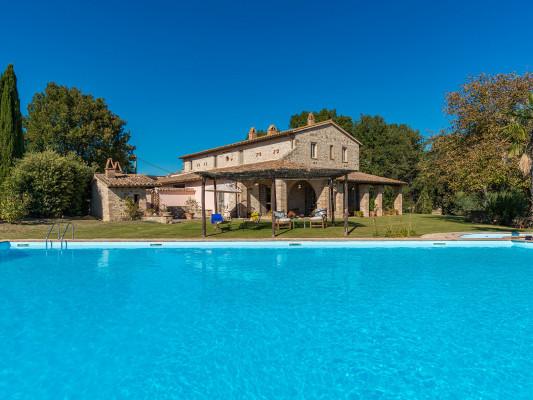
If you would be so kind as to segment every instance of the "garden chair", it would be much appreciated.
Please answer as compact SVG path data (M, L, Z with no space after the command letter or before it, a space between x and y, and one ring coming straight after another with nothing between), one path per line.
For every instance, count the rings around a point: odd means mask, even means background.
M322 227L323 229L327 227L327 209L323 208L321 209L317 209L317 210L313 212L313 216L309 217L309 220L310 228L313 228L313 226L317 227Z
M283 212L277 211L274 212L274 217L278 232L282 227L284 227L290 229L292 229L292 219L287 216L288 215Z
M254 228L259 226L261 222L261 214L255 212L251 214L251 216L246 220L241 223L240 228L245 229L249 227L254 227Z
M211 223L213 226L214 224L217 231L221 232L224 230L230 230L231 228L231 220L224 219L224 217L219 213L215 213L211 215Z

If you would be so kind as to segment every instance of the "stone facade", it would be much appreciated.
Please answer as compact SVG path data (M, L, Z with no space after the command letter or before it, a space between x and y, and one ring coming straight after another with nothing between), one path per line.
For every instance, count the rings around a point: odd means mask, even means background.
M311 167L317 167L352 170L359 170L359 142L335 124L329 121L315 124L311 113L307 126L284 132L279 132L271 125L266 137L258 138L253 127L248 134L249 140L234 144L181 157L183 158L185 172L205 171L210 169L236 166L283 159ZM234 205L241 215L256 211L262 213L269 212L271 181L248 181L237 183L241 193L238 200ZM306 199L291 199L289 194L298 195L293 189L299 180L289 180L277 179L276 184L276 208L281 211L297 210L304 211ZM312 179L306 181L314 192L307 191L307 195L314 199L314 208L330 208L328 179ZM341 217L343 212L342 199L342 185L337 184L333 200L337 203L336 214ZM198 183L188 185L198 187Z
M147 192L146 188L140 187L109 187L99 179L95 178L92 183L91 214L92 215L106 222L122 221L126 219L125 205L124 201L128 197L135 201L139 204L139 208L141 212L147 209Z

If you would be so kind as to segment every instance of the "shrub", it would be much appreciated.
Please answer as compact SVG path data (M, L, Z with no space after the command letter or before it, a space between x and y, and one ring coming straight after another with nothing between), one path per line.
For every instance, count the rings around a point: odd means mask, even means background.
M28 216L29 210L30 198L28 194L24 193L21 195L13 192L12 189L4 185L0 199L0 219L1 219L9 223L16 223L21 221L24 217Z
M52 151L47 151L40 153L29 153L17 162L6 179L5 184L13 198L28 198L28 214L37 217L60 217L64 215L79 215L87 212L88 206L88 194L89 184L94 171L74 155L62 156Z
M453 200L453 213L457 215L467 216L472 213L478 212L484 209L481 199L477 195L464 193L465 192L457 192Z
M126 217L129 220L136 220L140 219L141 215L141 214L139 206L132 198L129 197L124 200L125 211Z
M195 213L200 209L200 205L199 204L196 200L191 197L190 197L186 200L185 205L186 207L188 212L191 213Z
M422 214L431 214L433 209L433 206L431 198L427 189L423 188L419 196L415 206L416 212Z
M493 192L486 195L484 207L487 215L492 222L504 225L511 225L515 219L517 219L526 215L528 208L528 200L523 192L513 191L502 191L500 192Z

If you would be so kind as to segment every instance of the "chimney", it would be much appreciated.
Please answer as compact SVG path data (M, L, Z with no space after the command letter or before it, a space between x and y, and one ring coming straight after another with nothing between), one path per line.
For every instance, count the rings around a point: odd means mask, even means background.
M275 125L273 124L271 124L268 128L267 133L268 135L272 135L278 133L278 131Z
M307 125L309 126L315 124L315 118L313 113L311 111L308 115L307 120Z
M253 127L251 127L248 133L248 140L252 140L256 138L256 129Z
M112 158L108 158L106 162L105 171L105 176L109 178L113 178L116 177L116 172L122 173L122 170L119 162L113 162Z
M108 158L106 162L105 171L105 176L110 178L114 178L115 176L115 166L113 161L112 158Z

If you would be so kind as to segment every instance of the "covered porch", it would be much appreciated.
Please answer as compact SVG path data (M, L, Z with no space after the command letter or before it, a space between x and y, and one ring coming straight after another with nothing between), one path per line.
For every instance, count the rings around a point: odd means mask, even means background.
M393 192L393 198L391 210L395 215L402 215L403 203L403 196L402 192L406 182L364 173L362 172L353 172L348 175L348 190L349 194L348 205L350 216L359 211L361 217L380 216L385 215L384 198L385 188L390 187ZM338 182L344 182L345 176L338 178Z
M340 208L335 203L335 193L336 179L344 176L341 207L344 226L344 234L348 236L348 218L349 214L348 203L348 175L354 171L343 169L338 169L311 167L283 160L265 162L196 172L201 178L202 237L206 237L207 226L206 203L206 186L208 181L212 182L214 190L214 212L218 214L217 195L217 180L231 180L237 182L259 182L269 190L263 191L270 196L270 201L265 202L272 213L271 221L272 225L272 237L276 236L276 231L274 211L288 211L289 202L286 189L284 196L277 196L278 186L287 186L288 181L291 185L299 185L306 181L321 182L325 183L321 193L322 203L326 199L329 219L334 222L335 214L334 210ZM307 203L304 198L303 207L307 208L316 207L316 201Z

